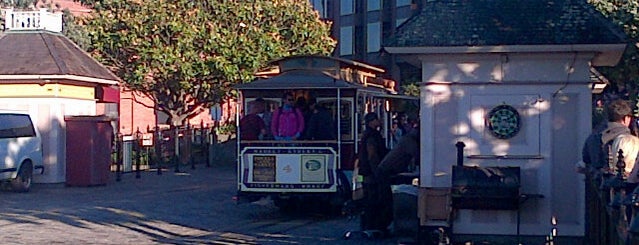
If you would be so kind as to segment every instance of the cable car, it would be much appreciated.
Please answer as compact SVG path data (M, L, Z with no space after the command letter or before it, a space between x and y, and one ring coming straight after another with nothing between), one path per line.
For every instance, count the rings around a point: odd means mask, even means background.
M259 78L249 83L240 84L235 87L239 95L237 106L237 155L238 159L237 182L238 199L253 200L264 197L270 197L278 207L283 209L293 207L308 198L326 203L328 207L340 209L344 202L351 199L351 179L358 150L358 143L364 128L363 117L367 112L376 112L382 122L381 131L390 147L390 126L392 116L399 112L408 110L412 107L416 112L417 98L397 94L395 81L381 78L384 70L373 66L351 60L322 56L294 56L272 62L272 69L258 74ZM281 107L284 94L295 99L296 107L302 112L306 125L309 125L309 113L305 108L304 101L314 101L328 112L331 119L321 123L326 137L309 137L312 133L313 127L307 127L305 132L295 139L273 136L273 130L258 139L243 139L241 120L258 100L265 105L265 111L261 114L267 125L279 122L275 112Z

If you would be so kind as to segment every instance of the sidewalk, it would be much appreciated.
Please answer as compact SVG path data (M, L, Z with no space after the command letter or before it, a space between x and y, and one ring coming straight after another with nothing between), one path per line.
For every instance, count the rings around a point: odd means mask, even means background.
M170 166L159 175L152 169L141 172L141 178L135 178L135 172L124 173L118 183L115 173L111 173L110 179L106 185L89 187L67 187L63 184L35 184L29 193L15 193L8 191L0 191L0 240L5 244L141 244L262 244L266 245L303 244L356 244L363 243L375 245L397 244L394 238L379 241L357 240L342 240L343 231L358 229L358 220L349 220L345 217L326 217L312 212L303 212L299 214L287 214L279 211L271 201L238 204L233 199L237 189L235 162L235 153L234 149L220 148L215 151L215 158L210 168L198 163L193 171L190 165L181 165L178 174ZM231 143L223 147L233 148Z
M122 174L122 180L117 182L113 173L106 186L82 187L66 187L62 184L35 184L29 193L0 192L0 239L3 243L26 244L128 244L191 243L190 239L215 235L215 222L209 217L199 218L217 208L237 208L231 198L234 194L235 172L233 166L217 166L209 168L199 164L195 170L185 167L178 173L168 170L159 175L154 171L143 171L139 179L135 179L135 173ZM238 222L230 218L229 222Z

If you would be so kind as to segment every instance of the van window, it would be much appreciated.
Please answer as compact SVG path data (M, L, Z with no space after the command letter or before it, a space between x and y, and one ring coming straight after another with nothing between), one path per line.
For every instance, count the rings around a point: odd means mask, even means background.
M28 137L32 137L36 136L35 130L29 116L22 114L0 114L0 138L7 138Z

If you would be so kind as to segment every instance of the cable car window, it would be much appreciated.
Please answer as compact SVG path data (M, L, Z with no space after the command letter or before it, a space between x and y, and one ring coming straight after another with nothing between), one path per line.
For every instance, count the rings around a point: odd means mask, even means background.
M353 115L352 109L353 107L353 103L352 99L343 98L339 101L341 102L339 119L341 130L341 140L353 140L353 134L352 130L353 120L352 114ZM336 118L338 118L337 112L338 112L336 105L338 100L335 98L331 98L329 99L318 99L318 103L329 110L335 122L337 122Z

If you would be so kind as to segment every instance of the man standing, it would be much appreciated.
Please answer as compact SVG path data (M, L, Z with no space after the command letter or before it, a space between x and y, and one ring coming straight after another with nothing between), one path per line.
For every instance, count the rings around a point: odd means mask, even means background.
M258 98L250 105L249 109L249 113L243 117L240 121L240 139L245 140L257 140L264 136L266 132L265 124L262 118L257 114L264 113L264 102L265 102L262 98Z
M632 120L632 109L627 101L623 100L614 100L607 107L608 123L595 128L592 134L587 138L582 151L582 159L585 165L580 167L585 167L590 171L594 170L607 169L610 167L608 145L610 145L613 139L622 134L630 134L629 126Z
M362 230L379 231L383 234L387 234L387 229L392 221L392 210L383 206L392 204L387 202L392 199L392 193L390 189L384 187L389 184L382 179L376 177L377 167L388 151L386 147L383 139L378 129L381 123L376 113L370 112L364 116L365 125L366 127L360 144L358 157L359 161L359 174L363 176L364 202L364 210L361 216L361 221L360 225Z
M329 111L321 105L317 103L317 98L311 97L308 102L310 112L304 135L304 140L332 140L336 139L335 134L336 126L332 117Z
M623 134L630 134L629 126L632 120L632 110L628 102L624 100L616 100L611 102L606 108L608 122L597 126L586 140L582 150L582 160L577 166L577 171L586 175L586 201L587 209L592 209L594 204L591 200L593 198L598 198L598 190L602 181L602 175L607 172L609 173L611 168L616 163L613 163L614 155L612 151L612 143L614 139ZM600 228L594 222L590 222L589 212L586 212L586 234L595 234Z

